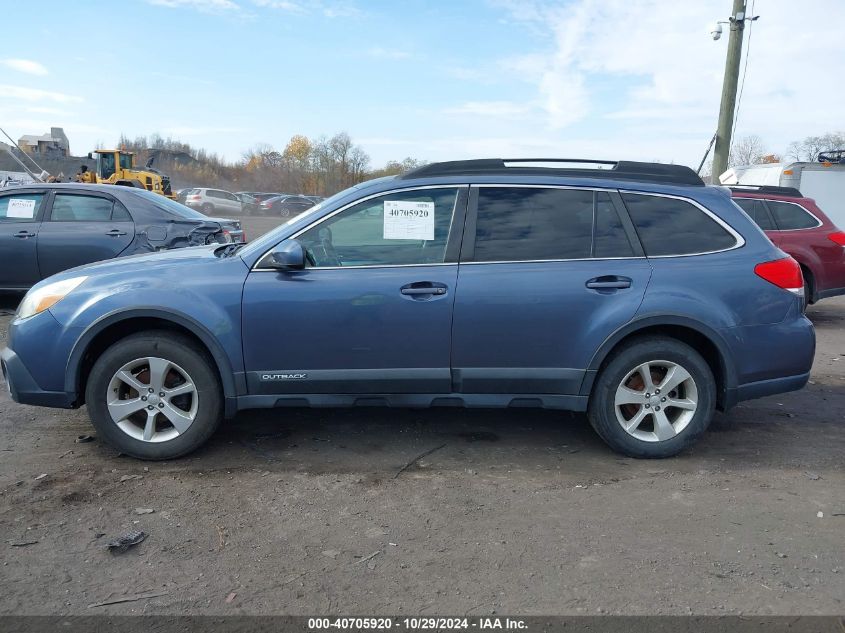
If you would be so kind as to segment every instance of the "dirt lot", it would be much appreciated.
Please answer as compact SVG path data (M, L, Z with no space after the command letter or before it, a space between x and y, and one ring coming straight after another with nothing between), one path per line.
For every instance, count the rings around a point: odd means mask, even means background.
M594 435L582 416L539 411L288 410L249 412L226 424L206 448L178 462L145 463L121 456L98 441L75 444L77 436L93 433L85 413L16 406L0 388L0 613L19 614L491 614L842 614L845 605L845 299L828 300L810 310L819 338L813 380L804 391L745 403L719 419L692 452L668 461L638 461L613 455ZM149 532L147 540L119 557L106 552L104 543L131 528ZM250 238L269 226L270 220L247 220ZM105 607L94 604L140 594L146 598ZM9 317L1 316L2 345ZM416 456L432 452L402 471Z

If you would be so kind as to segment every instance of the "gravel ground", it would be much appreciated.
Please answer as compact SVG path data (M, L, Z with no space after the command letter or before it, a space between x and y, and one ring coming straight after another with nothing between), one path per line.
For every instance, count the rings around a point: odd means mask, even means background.
M582 416L531 410L283 410L248 412L225 424L205 448L177 462L145 463L119 455L98 441L75 443L77 436L94 433L84 412L23 407L10 401L4 386L0 395L0 614L597 614L842 614L845 608L845 300L825 300L808 313L817 326L818 348L811 385L800 392L749 402L720 417L693 451L666 461L638 461L614 455L595 436ZM118 557L105 550L107 540L133 528L150 534L144 542ZM267 218L245 221L251 239L274 223ZM10 317L0 316L0 345ZM102 606L96 604L128 598L134 601Z

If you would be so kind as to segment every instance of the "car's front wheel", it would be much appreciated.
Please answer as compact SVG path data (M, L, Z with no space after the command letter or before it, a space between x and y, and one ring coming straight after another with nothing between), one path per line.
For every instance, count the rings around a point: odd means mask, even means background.
M661 458L673 456L690 446L708 427L714 414L716 398L716 383L709 365L695 349L678 340L661 337L642 337L626 345L616 352L602 370L595 383L588 410L588 418L599 435L614 449L628 456L642 458Z
M208 440L222 421L222 392L213 362L206 353L186 337L166 331L149 331L127 337L108 348L95 363L89 375L86 390L86 401L91 419L101 438L119 451L137 458L153 460L171 459L192 451Z

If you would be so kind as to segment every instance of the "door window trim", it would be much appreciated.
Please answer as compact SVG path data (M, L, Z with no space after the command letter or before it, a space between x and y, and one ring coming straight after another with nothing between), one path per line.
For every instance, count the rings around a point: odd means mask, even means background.
M480 183L471 185L470 197L463 243L460 255L460 265L549 263L562 262L633 260L647 259L637 234L631 232L633 225L624 206L620 208L621 200L618 189L592 186L507 183ZM635 255L620 257L600 257L541 259L532 259L484 261L469 261L474 256L478 211L478 193L481 188L515 188L554 189L588 191L594 194L601 192L608 192L613 205L634 251ZM595 231L595 219L593 229Z
M758 198L764 205L771 218L773 223L777 228L772 230L782 233L787 233L795 231L803 231L816 229L823 225L823 222L813 213L808 209L799 203L790 201ZM797 206L812 217L817 223L815 226L809 227L790 229L781 229L769 204L771 202L775 202Z
M467 208L467 194L470 186L466 184L443 184L439 185L414 186L378 192L352 201L313 222L282 241L290 239L296 239L302 234L346 210L363 202L376 198L404 192L434 189L456 189L457 193L453 208L444 256L448 260L456 260L437 263L403 264L382 264L347 266L327 266L307 268L308 271L331 270L351 270L360 269L447 266L458 264L457 253L460 247L460 239L463 235ZM280 242L273 245L260 256L250 272L280 272L277 268L261 267L262 263L278 245Z
M691 253L647 256L648 259L660 259L699 256L726 252L744 247L746 243L745 238L730 225L725 221L708 209L694 199L677 195L652 192L635 191L624 189L619 189L620 194L627 194L668 198L679 200L690 203L708 216L724 229L734 238L736 242L733 246L723 249Z

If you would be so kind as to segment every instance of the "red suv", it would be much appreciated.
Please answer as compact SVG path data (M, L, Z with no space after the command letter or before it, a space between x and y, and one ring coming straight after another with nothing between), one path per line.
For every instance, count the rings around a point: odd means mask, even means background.
M805 290L805 305L829 297L845 294L845 232L838 229L820 209L812 199L804 197L798 189L772 186L732 186L731 191L734 201L760 226L775 245L798 261L803 271Z

